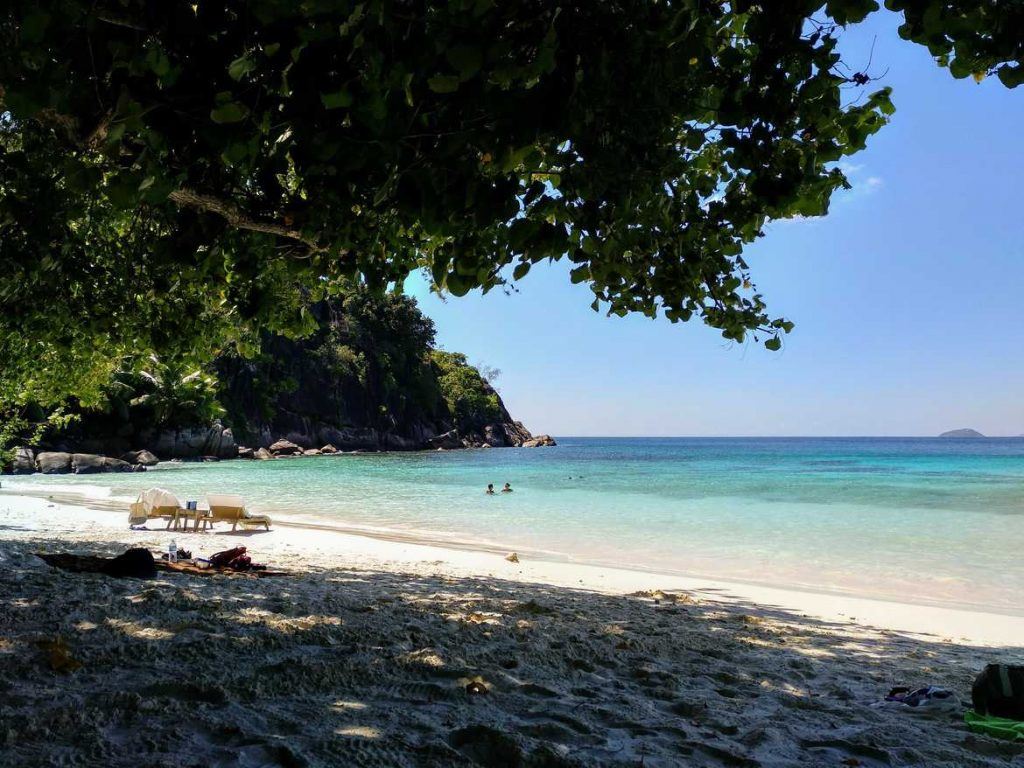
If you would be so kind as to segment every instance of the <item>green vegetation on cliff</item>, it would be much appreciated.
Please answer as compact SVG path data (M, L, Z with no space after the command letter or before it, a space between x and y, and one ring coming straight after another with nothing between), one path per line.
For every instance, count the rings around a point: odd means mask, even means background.
M410 297L393 294L379 295L363 289L311 306L309 311L316 330L301 340L267 334L261 340L259 354L247 358L231 347L204 370L150 356L114 373L100 386L96 404L70 400L51 413L33 402L20 420L9 420L1 438L7 445L63 442L116 456L130 448L148 447L178 456L186 449L174 446L166 435L195 428L204 429L216 420L232 430L235 441L260 447L284 436L314 447L331 442L350 447L424 448L431 438L455 429L461 436L482 435L486 427L511 421L496 392L464 355L435 349L435 327Z
M437 382L450 412L458 424L473 424L480 425L500 421L502 413L502 406L497 394L484 378L476 367L470 365L464 354L434 349L431 353L431 360L437 371Z

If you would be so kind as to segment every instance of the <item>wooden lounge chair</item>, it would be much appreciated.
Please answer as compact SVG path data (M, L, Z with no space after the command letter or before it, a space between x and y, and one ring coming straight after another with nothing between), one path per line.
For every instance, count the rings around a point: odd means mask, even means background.
M173 493L159 488L151 488L139 494L138 498L130 507L129 523L134 525L141 524L151 519L167 519L167 528L176 523L181 503Z
M175 521L178 513L178 506L157 506L146 509L143 504L136 502L131 505L131 517L136 523L141 522L143 517L147 520L152 519L166 519L168 530Z
M244 502L241 496L225 494L207 495L207 502L209 507L211 520L215 523L220 521L232 523L233 532L240 523L243 527L258 526L263 525L269 531L271 520L269 516L249 514L245 508Z

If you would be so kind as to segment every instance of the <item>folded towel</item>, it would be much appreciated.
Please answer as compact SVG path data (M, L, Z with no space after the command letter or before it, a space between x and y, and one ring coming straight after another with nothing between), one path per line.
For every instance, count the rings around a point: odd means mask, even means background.
M988 715L979 714L974 710L967 710L964 715L965 722L972 731L1004 739L1016 741L1024 741L1024 721L1015 720Z

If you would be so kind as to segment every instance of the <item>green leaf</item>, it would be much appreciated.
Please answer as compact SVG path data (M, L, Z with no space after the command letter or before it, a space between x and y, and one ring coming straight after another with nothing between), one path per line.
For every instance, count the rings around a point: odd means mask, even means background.
M457 45L448 49L445 54L446 59L459 73L461 80L467 80L479 71L482 63L482 53L478 47L467 45Z
M446 257L436 256L432 264L431 273L434 284L439 287L443 287L448 270L449 261Z
M582 265L570 271L570 276L571 282L575 284L581 283L589 279L591 275L590 267L586 265Z
M873 0L830 0L826 5L826 11L837 23L844 25L861 22L869 13L879 10L879 4Z
M249 114L249 109L243 104L236 102L228 102L213 109L210 114L210 117L213 122L220 124L228 124L240 122L246 118Z
M256 63L246 54L232 61L228 68L228 74L234 80L239 81L246 75L251 72L256 68Z
M353 102L353 96L347 89L343 89L332 93L321 93L320 97L325 109L330 110L340 108L350 107Z
M777 351L781 349L781 340L778 336L773 336L765 341L764 344L765 348L771 351Z
M530 269L531 265L529 262L520 262L515 268L513 272L513 280L519 280L526 276Z
M151 70L160 78L165 77L171 71L171 64L169 59L163 50L155 46L148 49L145 59Z
M428 86L430 90L436 93L451 93L457 91L459 87L459 78L456 76L439 74L428 79Z
M452 295L459 297L463 296L468 293L473 286L471 280L453 271L446 276L445 287Z
M1024 83L1024 64L1018 64L1014 66L1005 65L998 69L997 75L1001 83L1008 88L1014 88Z
M885 115L890 116L895 113L896 109L891 99L892 91L892 87L886 87L872 94L870 98L873 104Z
M412 73L407 73L403 79L403 88L406 104L411 107L414 106L414 101L411 86L413 75Z

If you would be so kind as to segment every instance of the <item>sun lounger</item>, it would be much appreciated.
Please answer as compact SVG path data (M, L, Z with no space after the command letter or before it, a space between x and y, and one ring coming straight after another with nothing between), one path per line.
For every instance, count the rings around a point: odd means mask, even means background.
M221 494L207 495L207 501L209 508L212 522L231 522L233 532L239 524L244 527L264 525L267 531L270 527L271 521L270 516L262 515L251 515L246 509L242 497L237 495Z
M129 525L137 525L142 524L151 519L167 519L167 528L176 523L181 503L174 493L158 488L152 488L140 493L136 501L130 507Z

